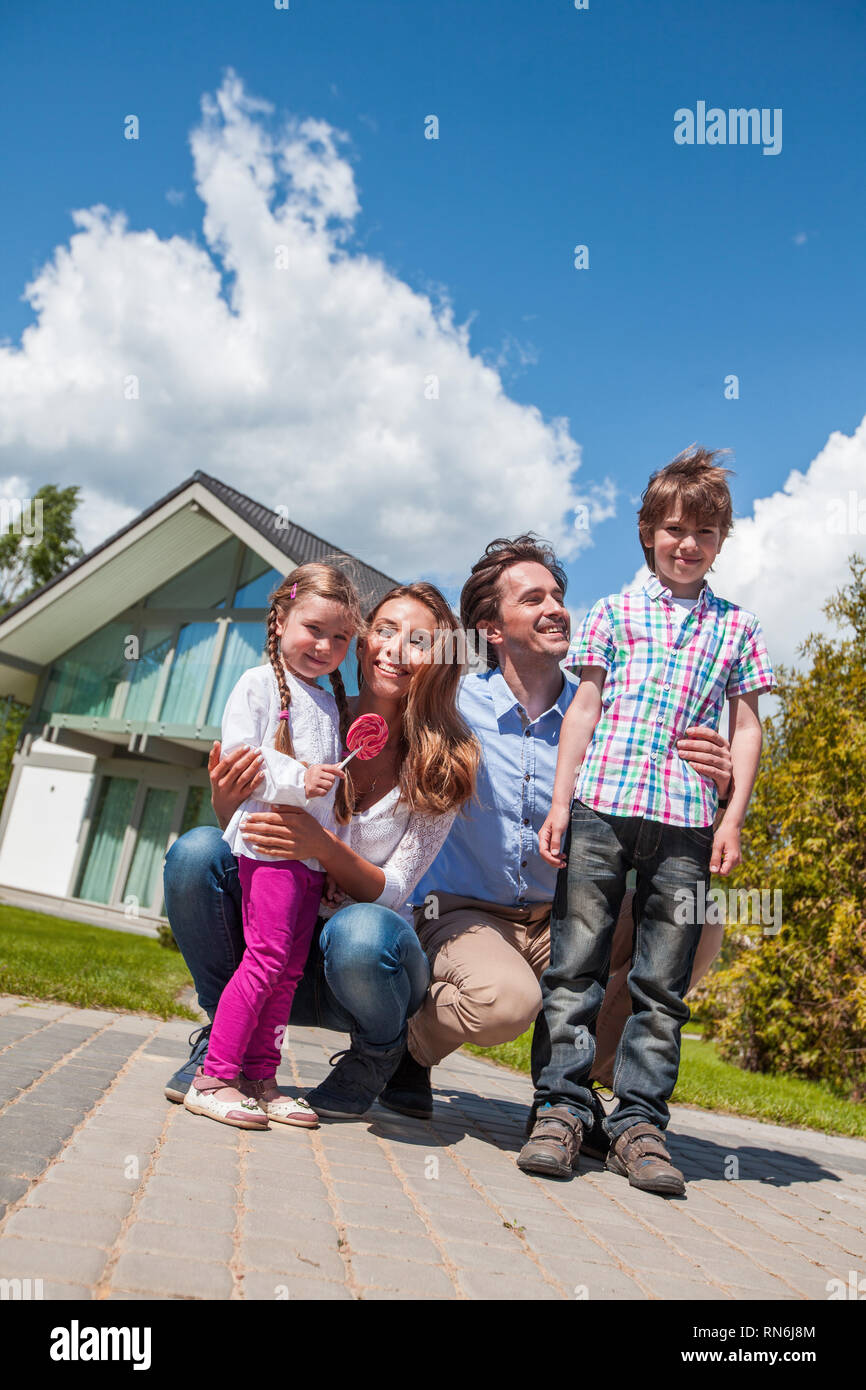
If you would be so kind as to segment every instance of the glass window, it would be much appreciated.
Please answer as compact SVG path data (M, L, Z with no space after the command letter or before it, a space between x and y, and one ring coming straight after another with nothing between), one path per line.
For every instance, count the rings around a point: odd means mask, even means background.
M180 833L182 835L194 828L201 826L213 826L218 827L218 821L213 809L209 788L191 787L187 796Z
M151 628L143 632L138 660L127 662L130 673L130 683L122 716L131 719L146 720L150 714L163 664L170 649L173 628Z
M106 903L110 901L118 860L132 809L138 784L134 779L107 777L102 781L93 822L79 877L79 887L74 896L94 902Z
M155 608L224 607L235 561L239 542L232 537L148 596L145 607Z
M140 907L149 908L154 905L154 899L158 895L161 903L161 874L166 845L178 796L177 790L149 788L146 796L132 860L123 893L124 900L134 895Z
M282 572L268 566L267 562L247 547L243 558L238 587L233 606L245 608L268 608L270 593L281 583L285 576Z
M211 700L206 723L220 726L228 696L241 675L248 669L263 664L266 635L265 627L261 622L251 623L239 623L231 622L229 627Z
M181 626L174 659L159 717L161 721L172 724L195 724L210 666L217 635L217 623L192 623Z
M127 676L128 666L124 654L125 638L129 635L124 624L115 621L100 629L61 658L52 669L42 705L42 714L61 713L101 717L109 714L117 684Z

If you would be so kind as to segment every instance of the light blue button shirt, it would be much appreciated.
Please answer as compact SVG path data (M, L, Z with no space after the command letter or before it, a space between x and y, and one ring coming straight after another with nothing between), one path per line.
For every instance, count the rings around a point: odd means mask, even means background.
M412 894L413 903L422 903L428 893L440 892L512 906L553 901L557 870L545 863L538 851L538 834L551 806L562 719L577 690L577 681L564 674L563 687L555 703L534 721L530 721L498 669L465 676L458 693L457 706L481 745L482 755L477 782L477 795L457 817L444 846Z

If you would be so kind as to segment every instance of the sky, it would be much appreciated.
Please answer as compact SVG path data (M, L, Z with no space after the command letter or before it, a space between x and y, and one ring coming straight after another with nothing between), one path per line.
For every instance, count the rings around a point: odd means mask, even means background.
M866 276L863 269L866 10L860 0L730 0L724 5L556 0L337 0L153 1L145 6L32 7L7 1L0 12L0 118L4 251L0 267L0 498L28 497L43 483L80 484L79 534L90 548L200 467L399 579L432 578L452 600L487 540L530 529L552 541L565 563L574 615L641 575L635 513L649 474L693 442L730 449L736 524L710 579L717 592L759 613L774 661L791 663L808 632L825 627L821 604L846 579L848 554L866 551ZM763 143L676 143L675 130L698 107L766 111Z

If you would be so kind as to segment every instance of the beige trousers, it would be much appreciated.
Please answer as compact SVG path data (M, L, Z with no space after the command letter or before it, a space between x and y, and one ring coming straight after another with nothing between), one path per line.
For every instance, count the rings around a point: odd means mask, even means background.
M443 894L432 894L438 905L438 917L428 918L429 907L416 909L414 926L431 966L431 985L423 1006L409 1021L409 1048L414 1058L425 1067L434 1065L465 1043L485 1047L515 1040L532 1025L541 1007L540 978L549 961L551 904L533 904L524 908L510 907ZM627 983L633 945L632 892L625 896L616 926L605 999L597 1021L594 1078L610 1086L617 1045L632 1008ZM721 947L723 926L704 924L689 986L690 990L706 972Z

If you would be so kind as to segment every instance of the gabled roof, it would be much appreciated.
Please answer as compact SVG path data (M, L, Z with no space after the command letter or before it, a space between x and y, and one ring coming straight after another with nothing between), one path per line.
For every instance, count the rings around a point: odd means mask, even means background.
M359 589L363 608L373 603L397 581L202 471L198 471L48 583L15 605L0 620L0 697L10 694L26 702L32 699L41 670L61 654L219 545L229 535L236 535L277 570L312 560L341 561Z

